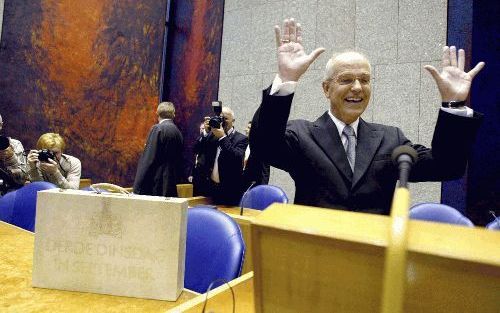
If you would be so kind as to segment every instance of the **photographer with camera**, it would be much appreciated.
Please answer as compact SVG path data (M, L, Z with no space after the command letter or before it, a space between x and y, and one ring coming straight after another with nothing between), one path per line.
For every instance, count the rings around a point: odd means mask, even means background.
M78 158L62 153L65 148L65 143L63 138L57 133L44 133L39 139L36 146L37 150L31 150L27 158L28 162L29 176L31 181L45 181L53 183L60 188L69 189L79 189L81 173L81 163Z
M0 134L0 194L4 194L9 191L22 187L25 181L26 173L26 162L23 154L24 150L23 146L20 141ZM0 114L0 132L3 127L3 121Z
M238 205L241 195L242 182L243 160L245 150L248 144L248 138L234 129L234 112L228 107L222 107L221 102L214 102L213 105L215 116L205 118L205 129L195 143L194 150L197 155L197 163L194 171L197 176L193 180L197 194L212 197L215 204L234 205Z

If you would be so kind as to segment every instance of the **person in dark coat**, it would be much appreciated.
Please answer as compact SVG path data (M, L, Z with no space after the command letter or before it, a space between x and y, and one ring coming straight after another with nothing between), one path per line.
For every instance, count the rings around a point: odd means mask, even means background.
M221 115L224 121L219 128L211 128L208 124L208 119L205 120L205 130L195 143L194 150L197 157L196 167L194 168L193 181L195 184L195 189L199 195L207 196L212 198L215 204L232 205L238 205L242 194L242 183L243 161L245 150L248 144L248 138L234 129L233 124L235 120L233 111L228 107L223 107Z
M150 130L143 154L140 158L138 165L134 183L134 193L147 195L160 196L177 197L176 185L182 181L182 163L183 138L181 133L173 121L175 114L175 106L170 102L163 102L158 105L157 114L159 122Z

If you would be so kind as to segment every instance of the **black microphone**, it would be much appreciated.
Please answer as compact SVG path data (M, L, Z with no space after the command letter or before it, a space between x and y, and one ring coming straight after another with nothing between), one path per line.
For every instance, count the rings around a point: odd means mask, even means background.
M408 180L410 173L411 168L413 164L417 159L418 155L415 149L407 145L403 145L394 149L392 155L392 159L395 165L398 165L399 175L400 187L408 188Z
M243 215L243 201L242 201L245 197L245 196L256 183L256 181L252 181L250 185L247 189L242 196L240 203L240 215Z

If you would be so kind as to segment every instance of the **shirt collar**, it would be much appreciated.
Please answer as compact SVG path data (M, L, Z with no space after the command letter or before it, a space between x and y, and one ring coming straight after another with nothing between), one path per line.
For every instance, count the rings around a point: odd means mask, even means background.
M234 127L232 127L227 133L228 136L232 134L234 131Z
M337 118L332 114L331 110L328 110L328 113L330 117L336 126L340 137L342 136L342 134L343 130L346 125L346 124ZM358 137L357 134L359 122L359 116L354 122L349 125L353 128L356 138Z
M161 122L160 120L158 124L160 124L164 122L165 121L169 121L173 120L168 118L166 119L162 119Z

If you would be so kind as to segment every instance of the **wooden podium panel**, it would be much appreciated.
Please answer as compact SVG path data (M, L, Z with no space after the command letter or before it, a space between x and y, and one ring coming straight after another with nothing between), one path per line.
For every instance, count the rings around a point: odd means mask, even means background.
M253 220L252 229L255 295L256 312L379 312L381 302L385 249L388 241L390 218L383 216L284 204L274 204ZM404 305L404 312L500 312L500 233L480 229L417 221L409 221L407 280Z

